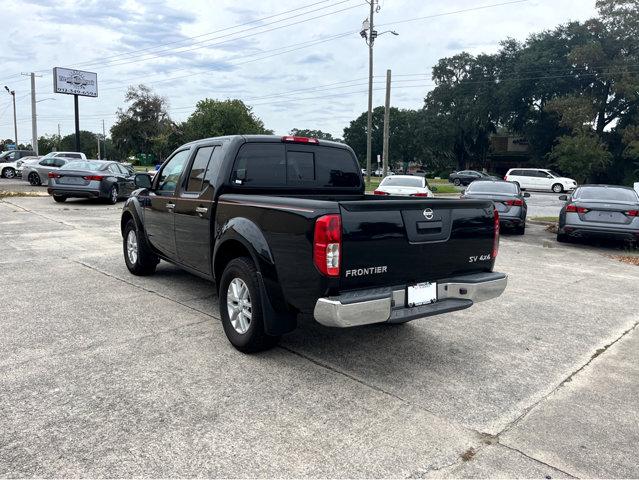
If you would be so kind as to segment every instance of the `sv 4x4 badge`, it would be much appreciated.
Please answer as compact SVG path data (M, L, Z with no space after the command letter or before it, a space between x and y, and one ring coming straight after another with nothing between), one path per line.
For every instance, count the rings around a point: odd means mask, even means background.
M469 263L472 263L480 261L487 261L491 259L491 255L489 254L483 254L485 255L477 256L470 256L469 259Z

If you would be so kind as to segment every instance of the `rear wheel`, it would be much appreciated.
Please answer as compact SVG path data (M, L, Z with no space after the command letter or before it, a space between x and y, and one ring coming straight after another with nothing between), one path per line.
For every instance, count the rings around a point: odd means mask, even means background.
M228 339L235 348L244 353L250 353L265 350L271 348L277 344L279 337L267 335L264 328L264 319L262 309L262 294L255 266L249 257L239 257L230 261L224 270L220 280L219 291L219 307L224 330Z
M516 227L515 232L518 235L524 235L525 233L525 224L523 224Z
M111 204L116 204L118 200L118 188L116 185L112 185L109 191L109 195L107 199L108 203Z
M129 271L135 275L143 276L151 274L155 272L156 267L159 262L159 258L152 252L147 242L142 233L137 230L134 220L129 220L125 227L123 238L123 248L126 265Z
M15 177L16 175L15 169L14 169L11 167L7 167L2 171L2 175L4 178L11 179Z
M552 185L552 191L555 193L562 193L563 191L563 187L561 184L557 183Z
M560 233L558 233L557 236L557 241L561 243L568 243L570 242L570 238L568 235Z
M38 186L42 183L40 178L38 174L35 172L31 172L28 176L28 180L30 184L34 186Z
M62 203L66 201L67 197L59 195L53 195L54 202L55 201L59 203Z
M460 186L461 184L461 182L459 178L455 178L453 181L453 184L456 186Z

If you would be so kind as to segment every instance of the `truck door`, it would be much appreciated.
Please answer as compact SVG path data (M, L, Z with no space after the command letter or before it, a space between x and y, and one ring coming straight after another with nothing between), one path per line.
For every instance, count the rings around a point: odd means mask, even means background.
M213 209L214 187L211 183L219 167L221 147L216 145L204 145L197 149L182 181L180 192L177 196L174 219L175 225L175 239L178 259L181 264L207 274L211 273L211 218L214 213Z
M149 190L149 195L144 204L144 223L148 239L152 246L166 257L176 259L176 252L174 230L174 210L176 206L176 191L190 152L190 148L177 152L167 161L154 179L153 188Z

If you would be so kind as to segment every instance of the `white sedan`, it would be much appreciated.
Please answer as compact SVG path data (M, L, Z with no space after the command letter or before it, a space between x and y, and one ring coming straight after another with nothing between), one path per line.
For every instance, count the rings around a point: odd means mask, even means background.
M413 196L414 197L432 197L434 196L429 187L425 177L406 175L394 175L385 177L377 188L373 193L377 195Z

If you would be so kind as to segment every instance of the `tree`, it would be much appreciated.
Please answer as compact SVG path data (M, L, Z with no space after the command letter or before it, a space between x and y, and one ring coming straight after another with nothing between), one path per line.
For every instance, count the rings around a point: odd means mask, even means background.
M80 151L84 153L89 158L97 158L97 136L93 132L82 130L80 130ZM75 138L75 134L71 134L61 138L59 151L76 151ZM44 154L42 151L38 153Z
M174 127L167 112L168 103L165 98L153 93L150 88L144 85L140 85L136 87L129 87L124 100L130 104L125 110L119 108L117 112L118 119L111 129L111 137L118 155L123 158L139 153L154 153L161 159L167 152L162 147L159 151L156 144L156 139L165 134L166 130Z
M41 155L45 155L55 150L60 150L61 140L61 135L53 134L41 136L38 140L38 153Z
M341 142L342 140L338 138L333 137L330 133L324 132L320 130L305 129L301 129L293 128L290 132L291 135L296 136L315 138L320 139L332 141L336 141Z
M263 121L254 114L251 107L245 105L243 101L237 99L221 101L207 98L198 102L194 111L183 125L184 139L190 141L210 137L240 134L272 134L273 132L265 128Z
M559 138L557 143L548 157L558 169L564 173L574 178L580 183L584 183L589 179L600 173L611 163L612 155L607 149L607 147L596 135L582 131L573 136L563 136Z

